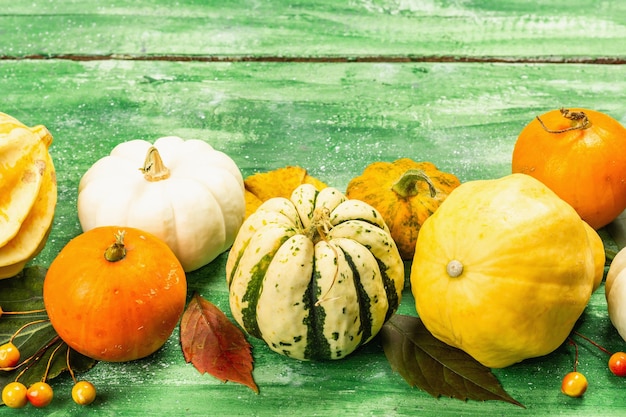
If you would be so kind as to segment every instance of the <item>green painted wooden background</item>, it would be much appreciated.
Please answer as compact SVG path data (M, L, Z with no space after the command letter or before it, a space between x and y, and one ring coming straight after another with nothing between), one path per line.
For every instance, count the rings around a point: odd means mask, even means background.
M507 175L510 171L510 156L517 134L535 115L560 106L582 106L606 112L626 125L626 3L619 1L522 1L421 0L279 1L70 1L36 0L27 2L0 0L0 109L30 125L45 124L55 137L51 151L57 168L60 198L49 243L34 263L47 266L67 241L81 232L76 213L77 182L88 167L122 141L138 138L152 140L167 135L203 139L232 156L245 175L289 165L301 165L313 175L341 190L372 161L407 157L434 162L439 168L456 174L463 181ZM0 408L0 415L107 416L196 415L495 416L617 416L626 414L626 380L609 375L604 354L582 342L579 369L589 376L590 388L582 399L570 399L559 392L561 377L573 367L573 349L565 346L550 355L494 372L508 392L528 408L523 409L504 403L436 399L407 385L389 366L377 341L338 363L302 363L273 354L261 343L252 339L258 395L243 386L220 382L184 363L176 333L161 351L147 359L125 364L99 364L86 375L100 390L97 402L86 408L72 404L69 376L53 380L57 398L46 410ZM579 329L611 350L626 349L626 345L609 324L602 287L594 294ZM208 266L189 275L189 286L228 312L223 255ZM415 314L412 297L407 289L400 313Z

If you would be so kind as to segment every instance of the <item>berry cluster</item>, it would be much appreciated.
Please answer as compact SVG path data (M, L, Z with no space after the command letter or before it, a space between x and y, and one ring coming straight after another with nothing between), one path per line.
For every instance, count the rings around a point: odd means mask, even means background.
M582 373L577 371L578 357L578 347L574 341L570 338L569 343L575 347L575 355L574 370L566 374L562 380L561 389L562 393L571 397L581 397L586 391L588 387L588 382L586 377ZM574 334L584 339L610 356L608 362L608 368L615 376L622 377L626 377L626 352L618 352L612 353L585 336L575 331Z
M27 364L34 358L32 357L22 360L19 348L15 345L14 341L17 335L28 326L43 322L47 320L34 320L19 328L8 341L0 346L0 371L15 371L23 367L25 368L17 375L14 381L6 384L2 390L2 401L9 408L23 408L29 403L38 408L46 407L52 402L54 395L52 387L46 382L49 369L55 353L62 345L61 343L51 354L42 380L34 383L27 387L19 379L27 368ZM69 362L69 355L70 351L68 346L66 358L68 369L74 382L72 390L72 398L78 405L87 405L93 402L96 396L95 386L87 381L77 381ZM25 314L40 313L46 310L38 310L22 312L5 312L0 307L0 317L4 314Z

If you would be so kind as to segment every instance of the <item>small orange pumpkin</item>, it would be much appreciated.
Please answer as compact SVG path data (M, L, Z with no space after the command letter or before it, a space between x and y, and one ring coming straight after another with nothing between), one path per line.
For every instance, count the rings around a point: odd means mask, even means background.
M460 181L455 175L439 171L432 162L416 162L408 158L403 158L392 162L375 162L366 167L361 175L351 180L347 187L346 196L350 199L357 199L368 203L379 211L389 228L403 260L411 260L413 257L418 234L422 224L439 206L453 189L460 185Z
M97 360L121 362L142 358L153 353L161 347L171 335L184 310L187 290L185 273L179 261L169 247L161 240L153 235L134 228L105 226L92 229L71 240L61 251L50 265L44 282L43 295L45 307L52 325L61 338L72 348L82 354Z
M263 202L276 197L289 198L295 189L302 184L312 184L318 191L328 186L318 179L309 175L306 169L298 166L287 166L270 171L256 173L247 177L244 181L245 191L246 211L245 218L247 218L259 208Z
M610 116L593 110L575 108L549 111L530 122L520 133L514 148L512 158L512 172L528 174L541 181L572 206L584 220L597 230L614 220L626 207L626 128Z

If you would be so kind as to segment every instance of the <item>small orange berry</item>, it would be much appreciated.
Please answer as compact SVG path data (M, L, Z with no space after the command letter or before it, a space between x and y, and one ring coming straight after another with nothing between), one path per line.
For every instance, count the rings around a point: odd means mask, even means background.
M585 392L587 390L588 384L586 377L582 373L578 372L571 372L566 374L562 381L561 391L566 395L573 397L581 397Z
M20 356L20 351L12 342L8 342L0 346L0 368L12 368L16 366L19 362Z
M72 389L72 397L75 403L82 405L88 405L92 403L96 397L96 390L92 383L85 381L79 381L75 383Z
M609 360L608 365L610 370L613 374L617 376L622 377L626 376L626 352L617 352L612 354Z
M26 394L29 402L34 406L39 408L48 406L53 398L53 391L50 385L45 382L36 382L29 387Z

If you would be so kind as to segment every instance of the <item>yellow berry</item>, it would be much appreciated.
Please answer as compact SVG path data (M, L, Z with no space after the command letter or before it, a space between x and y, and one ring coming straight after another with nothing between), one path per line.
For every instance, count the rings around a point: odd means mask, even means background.
M22 383L18 382L11 382L6 385L3 389L2 394L2 400L4 404L8 407L13 408L21 408L25 406L28 402L27 397L27 389Z
M75 383L72 389L72 398L74 402L80 405L88 405L92 403L95 399L96 395L96 390L92 383L85 381L79 381Z
M571 372L566 374L562 382L561 391L566 395L573 397L581 397L585 392L588 386L588 383L586 378L582 373L578 372Z
M19 349L11 342L8 342L0 346L0 368L13 368L19 363L20 355Z

